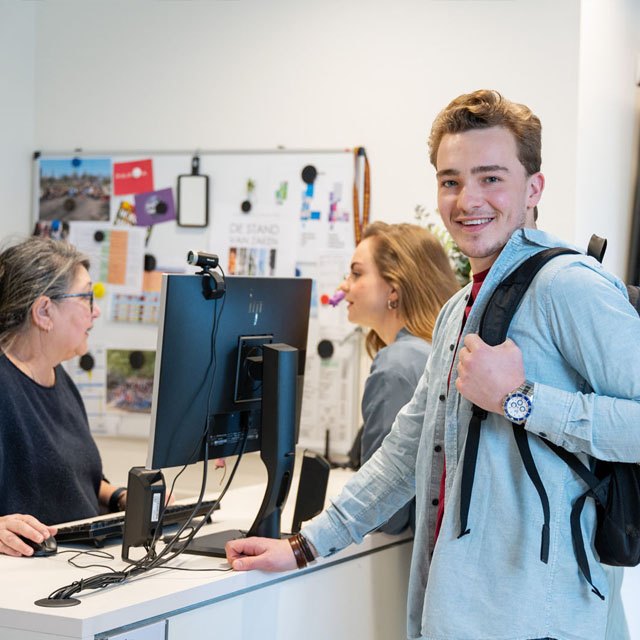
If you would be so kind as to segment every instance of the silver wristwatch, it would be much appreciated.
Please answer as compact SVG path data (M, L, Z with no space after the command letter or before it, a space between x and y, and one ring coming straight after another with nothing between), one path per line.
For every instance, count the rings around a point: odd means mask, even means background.
M534 384L526 380L512 392L506 395L502 404L505 417L512 422L519 425L523 425L531 414L532 410L532 401L534 389Z

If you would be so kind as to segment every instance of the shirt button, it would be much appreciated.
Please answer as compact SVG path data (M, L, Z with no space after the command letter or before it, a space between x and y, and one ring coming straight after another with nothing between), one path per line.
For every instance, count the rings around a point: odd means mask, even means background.
M434 447L434 451L436 452L440 452L442 449L441 445L437 445Z
M439 504L439 500L438 498L434 498L432 501L432 505L435 506L437 506Z
M467 301L468 301L470 296L468 295L470 294L466 294L464 299Z
M439 400L441 401L445 401L446 398L444 394L442 394L439 396Z
M453 345L452 343L449 348L450 348L450 351L453 351L455 347L454 343Z
M540 437L547 438L547 434L543 432L540 432L539 435Z

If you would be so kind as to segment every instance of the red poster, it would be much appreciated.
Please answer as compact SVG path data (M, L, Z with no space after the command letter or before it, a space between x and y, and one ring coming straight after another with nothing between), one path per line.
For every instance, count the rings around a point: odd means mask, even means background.
M153 191L153 171L151 158L137 161L117 163L113 163L113 173L114 195L118 195L135 194Z

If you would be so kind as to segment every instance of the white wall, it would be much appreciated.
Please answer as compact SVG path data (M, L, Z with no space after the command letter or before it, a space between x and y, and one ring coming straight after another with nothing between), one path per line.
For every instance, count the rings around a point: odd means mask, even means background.
M2 102L0 128L0 239L16 233L27 234L30 230L31 155L35 147L34 133L35 119L35 25L36 3L11 0L0 0L0 82Z
M640 91L635 84L640 52L640 4L635 0L583 0L581 7L580 34L580 52L577 133L576 194L576 228L575 239L580 246L585 246L592 233L608 237L609 243L605 265L621 277L626 276L629 231L636 171L636 159L640 149L640 140L638 136L638 98Z
M545 165L549 185L542 211L542 223L557 234L574 237L575 175L565 170L575 166L579 13L579 0L492 0L367 0L307 2L296 0L254 0L190 2L112 0L108 3L70 0L37 3L37 59L36 146L45 149L164 149L219 148L329 148L365 144L372 162L372 216L392 221L411 220L417 203L435 209L435 182L426 157L426 140L430 124L437 112L459 93L482 87L495 87L511 98L528 104L542 117L545 127Z
M392 221L411 220L417 203L435 209L435 182L426 158L426 140L431 119L454 95L480 87L495 87L511 98L529 104L544 124L543 167L548 183L541 208L540 226L582 245L593 231L610 238L607 266L623 276L626 259L637 122L635 67L640 41L637 0L398 0L304 3L293 0L217 0L182 2L148 0L96 2L50 0L46 3L0 0L0 66L6 117L0 123L0 236L30 230L30 153L35 149L143 150L213 148L326 148L365 144L373 172L373 217Z

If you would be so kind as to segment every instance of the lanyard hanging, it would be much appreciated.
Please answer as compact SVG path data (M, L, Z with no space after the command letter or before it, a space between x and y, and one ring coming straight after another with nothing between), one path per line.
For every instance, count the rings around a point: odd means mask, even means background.
M368 159L366 155L364 147L354 147L354 174L353 197L353 208L354 228L355 244L358 245L361 239L363 229L367 226L369 220L370 200L370 172ZM364 160L363 200L362 215L362 220L360 217L360 201L358 187L360 180L360 157Z

